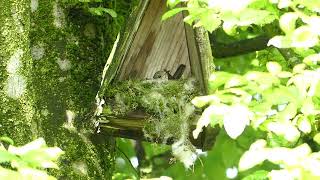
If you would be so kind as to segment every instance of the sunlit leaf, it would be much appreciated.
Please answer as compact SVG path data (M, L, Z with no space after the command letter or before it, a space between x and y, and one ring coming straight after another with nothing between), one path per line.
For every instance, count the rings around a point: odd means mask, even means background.
M297 128L290 123L288 122L270 122L268 125L268 130L280 136L284 136L285 139L290 142L296 142L300 136L300 133Z
M280 64L276 62L268 62L267 65L266 65L269 72L274 75L279 74L281 72L282 68Z
M2 163L9 162L14 160L18 160L19 158L11 153L7 152L9 151L4 150L0 150L0 163Z
M301 73L305 70L306 66L305 64L298 64L296 65L295 65L293 69L293 73L297 74L295 73Z
M254 1L255 0L242 0L240 4L237 0L226 0L222 1L210 0L209 3L211 8L215 8L220 10L221 11L226 11L239 12L244 9L248 7L248 5ZM230 6L231 3L234 6Z
M211 75L209 78L209 89L210 91L214 91L218 88L223 85L232 77L233 77L233 74L225 72L216 72L212 74Z
M207 127L210 123L213 127L216 124L222 123L220 122L219 121L219 115L220 117L227 113L228 107L229 106L221 104L219 105L211 105L207 108L205 109L197 123L196 129L193 132L193 137L196 139L204 127ZM222 120L221 118L220 120Z
M14 142L11 138L7 137L0 137L0 141L5 142L11 145L15 144L14 143Z
M294 47L301 48L306 48L315 46L319 41L318 36L318 35L313 32L311 27L309 26L302 26L298 28L292 33L291 39L292 41L291 45Z
M292 0L279 0L278 4L278 8L281 9L289 7L292 3Z
M233 139L235 139L242 134L242 133L247 125L249 125L252 114L251 113L245 106L238 104L240 105L235 105L230 107L228 111L224 116L224 121L223 119L224 127L224 128L229 136Z
M311 97L309 97L305 99L302 106L301 111L303 114L307 116L307 115L311 115L315 113L315 106L313 102Z
M171 8L175 7L175 6L181 2L185 1L183 0L167 0L167 6L169 6Z
M209 9L205 11L204 11L197 16L197 17L199 20L194 26L194 27L198 27L203 26L207 31L212 32L217 29L220 25L221 24L221 20L220 16L214 11Z
M264 10L259 10L248 8L249 9L245 9L243 13L241 13L238 19L239 19L237 25L240 26L248 26L252 24L261 25L269 24L269 23L273 22L276 18L277 17L268 11Z
M320 145L320 133L317 133L313 138L314 141L319 145Z
M309 25L311 29L315 34L320 35L320 17L318 16L312 15L314 16L303 16L302 20Z
M247 170L255 166L260 164L267 159L268 153L265 149L266 144L265 140L258 140L251 145L249 150L244 153L241 157L239 161L239 165L238 165L240 173L242 171L243 171Z
M295 2L300 4L315 12L318 12L319 14L320 10L320 4L319 0L295 0Z
M8 151L11 153L19 155L22 155L30 151L38 149L42 147L45 147L46 145L46 144L43 138L38 138L40 139L37 139L21 147L19 147L9 146Z
M286 33L290 33L294 30L296 25L296 21L298 18L299 17L298 14L291 12L287 13L286 13L281 16L279 22L280 28Z
M172 17L177 14L185 10L188 10L188 8L184 7L182 8L176 8L168 11L162 16L162 20L165 20L171 17Z
M299 119L297 123L298 123L298 129L304 133L306 134L310 133L312 129L311 124L307 118L306 117L302 117L304 118Z
M109 14L110 16L114 18L117 17L117 13L112 9L102 7L99 7L95 8L89 8L89 12L95 15L100 16L101 16L105 13Z
M48 175L45 171L43 171L35 169L27 168L22 168L24 169L20 169L19 171L24 178L29 179L37 179L50 180L54 180L57 179L53 177Z
M243 178L242 180L266 180L269 172L264 170L260 170L256 171L253 173Z
M220 101L220 100L217 96L213 95L210 95L206 96L200 96L196 97L191 101L193 105L194 105L199 108L203 107L211 103L219 103Z
M242 86L246 84L247 84L247 80L244 77L240 76L236 76L236 75L232 77L225 83L225 88L229 88L233 87Z
M282 78L287 78L292 77L292 73L287 71L283 71L279 72L277 75L276 73L277 77Z
M320 54L313 54L311 55L310 55L305 58L304 58L303 62L308 65L313 66L311 65L315 65L320 62Z
M267 45L270 46L272 45L278 48L287 48L291 47L291 39L289 37L285 36L276 36L272 38L271 38L268 43Z
M296 165L300 163L300 161L299 163L300 158L304 158L312 153L312 151L310 147L306 144L302 144L292 149L283 147L279 147L271 148L268 150L268 154L267 159L272 162L278 164L291 165Z

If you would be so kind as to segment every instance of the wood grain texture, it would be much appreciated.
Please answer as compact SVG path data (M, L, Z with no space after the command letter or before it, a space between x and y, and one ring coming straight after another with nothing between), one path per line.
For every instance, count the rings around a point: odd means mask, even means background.
M166 70L170 71L170 74L174 74L181 63L187 66L183 74L183 78L191 76L190 67L189 56L184 27L183 17L181 13L166 21L161 21L161 17L166 10L166 3L162 0L151 0L145 13L139 28L122 64L117 77L118 80L135 79L151 79L156 72L162 70Z
M135 35L138 30L144 15L144 13L149 4L150 0L141 0L138 5L133 11L130 15L130 17L127 21L127 23L124 29L119 34L115 43L112 51L105 65L103 72L101 84L97 97L99 98L103 98L103 96L110 83L117 77L117 72L119 71L120 67L124 60L125 56L129 50L131 44L134 39Z

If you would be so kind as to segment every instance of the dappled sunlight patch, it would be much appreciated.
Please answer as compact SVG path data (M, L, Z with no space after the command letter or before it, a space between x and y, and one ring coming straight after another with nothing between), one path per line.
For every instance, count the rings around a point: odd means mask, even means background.
M45 54L45 50L42 44L38 45L36 45L31 47L31 51L32 59L36 60L40 60Z
M81 175L84 176L86 176L88 173L88 167L86 163L82 161L77 161L79 162L74 162L72 163L72 167L75 171L76 172Z
M69 110L66 110L66 121L63 125L63 127L64 127L70 130L75 130L74 123L74 119L76 115L73 111Z
M11 74L17 73L17 72L21 66L21 59L24 53L22 49L18 49L10 58L7 65L7 72Z
M238 173L238 169L235 167L229 167L231 168L227 168L226 171L226 177L230 179L233 179L237 177Z
M134 168L137 168L139 166L139 162L137 157L135 156L130 158L130 162Z
M8 96L14 99L17 99L22 96L25 92L27 85L25 78L26 77L24 77L20 75L10 75L7 80L6 87L5 85L6 92Z
M59 58L58 57L56 61L59 66L59 67L62 71L66 71L71 69L72 66L70 61L67 59L63 59L63 60Z
M31 0L31 5L30 3L31 11L32 13L36 11L38 8L38 0Z
M54 20L53 24L56 26L54 27L61 28L64 26L65 22L65 15L62 8L59 6L58 1L57 1L53 3L53 14Z

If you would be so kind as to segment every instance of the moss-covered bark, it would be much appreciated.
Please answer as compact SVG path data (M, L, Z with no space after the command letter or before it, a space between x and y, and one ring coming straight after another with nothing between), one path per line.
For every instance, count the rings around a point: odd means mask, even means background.
M24 0L18 2L8 1L1 1L0 4L1 9L0 12L0 70L0 105L0 129L1 135L9 135L19 143L29 141L35 137L37 133L37 129L35 125L33 125L33 121L35 109L34 108L35 103L33 100L33 95L30 90L30 86L32 61L30 54L29 47L30 12L28 6L28 1Z
M98 141L93 141L89 117L93 110L94 100L100 84L102 70L120 25L123 21L125 15L129 10L131 1L120 1L118 5L127 10L119 13L118 19L114 20L107 16L94 16L83 10L82 4L62 2L49 0L9 0L0 2L0 107L0 127L1 135L11 136L18 144L23 144L37 137L44 137L48 144L61 147L66 153L61 162L61 170L52 172L56 177L64 179L111 179L114 148L113 139L106 139ZM108 2L100 5L109 6Z

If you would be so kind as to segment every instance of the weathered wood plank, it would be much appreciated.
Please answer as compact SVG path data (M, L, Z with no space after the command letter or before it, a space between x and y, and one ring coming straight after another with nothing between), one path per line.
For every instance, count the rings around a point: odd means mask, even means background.
M115 43L112 51L110 55L104 68L102 77L101 86L99 91L97 95L97 98L102 98L103 95L108 86L114 79L118 71L120 66L124 60L124 58L130 48L131 44L134 39L135 35L138 30L145 12L146 8L147 8L150 1L151 0L141 0L138 6L133 11L131 14L130 18L129 18L126 26L123 31L120 32ZM100 101L99 99L96 101Z
M145 124L150 123L148 120L150 118L147 116L139 118L126 117L106 116L106 120L101 120L100 123L100 131L104 134L110 135L115 137L119 137L131 139L141 141L145 141L163 143L163 141L160 137L156 137L155 135L154 139L149 139L144 136L143 127L144 129ZM214 142L213 137L214 139L216 134L214 136L210 136L211 138L212 141L204 143L207 138L206 137L206 136L209 132L205 131L201 132L198 138L194 139L192 135L192 131L190 131L189 135L189 139L192 144L196 147L205 150L210 150ZM169 145L173 144L176 140L172 138L170 138L165 142ZM195 129L197 127L194 125L192 125L191 130ZM211 135L213 132L217 133L215 132L217 131L210 131ZM207 145L210 144L209 146Z
M181 13L167 21L161 21L161 17L166 9L166 3L163 3L163 0L152 0L149 5L142 20L142 21L129 50L122 65L117 79L121 80L132 79L151 79L156 72L162 70L166 70L170 71L170 75L174 73L181 63L187 66L182 77L188 77L191 75L187 43L186 43L183 18L182 13Z

